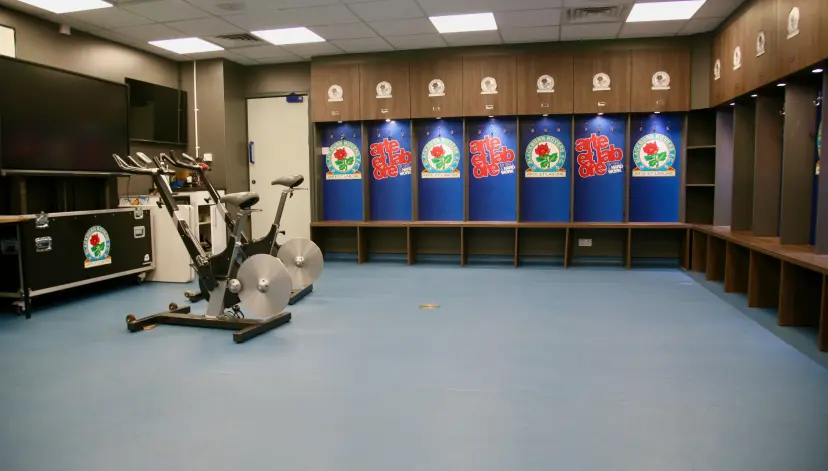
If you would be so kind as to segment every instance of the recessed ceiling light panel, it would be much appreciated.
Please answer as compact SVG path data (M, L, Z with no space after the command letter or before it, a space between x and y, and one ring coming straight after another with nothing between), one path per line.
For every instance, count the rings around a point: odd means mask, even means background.
M274 45L284 45L323 42L326 40L315 33L304 27L298 27L296 28L290 28L266 30L257 31L253 31L252 34Z
M59 14L98 9L112 7L113 5L107 2L100 0L18 0L20 2L58 14Z
M627 19L627 22L642 22L659 21L682 20L690 19L707 0L683 0L681 1L671 1L655 3L636 3L633 7Z
M150 41L149 44L180 54L190 54L225 50L222 47L198 38L184 38L182 39L177 39L154 41Z
M440 16L433 16L429 18L439 33L447 33L485 31L497 30L497 25L494 17L492 13L476 13L472 14L467 14Z

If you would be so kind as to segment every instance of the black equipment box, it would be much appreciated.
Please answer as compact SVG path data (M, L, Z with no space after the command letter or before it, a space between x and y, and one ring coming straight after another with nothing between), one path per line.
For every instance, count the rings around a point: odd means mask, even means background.
M151 219L149 210L124 208L120 209L58 213L25 216L16 221L0 224L0 270L4 275L0 280L0 297L15 298L19 311L29 315L31 298L37 296L108 279L129 275L139 275L155 268L152 239Z

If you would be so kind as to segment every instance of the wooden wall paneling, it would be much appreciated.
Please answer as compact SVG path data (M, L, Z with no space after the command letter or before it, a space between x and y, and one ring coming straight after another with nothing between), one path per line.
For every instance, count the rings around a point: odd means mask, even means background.
M718 110L716 120L717 124L716 139L716 158L714 208L713 226L730 226L731 221L733 174L733 111L731 107L726 107Z
M726 242L725 270L724 291L727 293L748 293L749 264L750 250L735 243Z
M353 65L328 66L312 64L311 71L311 114L313 122L355 121L360 119L360 85L359 66Z
M593 52L577 54L574 60L574 103L575 113L625 113L630 111L630 51L621 52ZM600 84L593 83L599 78L598 74L607 74L610 81L608 90Z
M777 0L757 0L754 5L745 12L744 39L743 55L744 79L745 91L756 89L778 78L776 71L777 65L777 43L776 14Z
M565 114L571 114L574 108L573 85L573 53L538 53L520 55L517 59L517 89L518 115ZM541 82L544 75L551 77L553 85L551 92Z
M668 111L687 111L690 107L690 51L686 47L668 50L639 51L635 50L631 52L631 112ZM666 83L658 81L661 78L667 79Z
M751 251L750 256L750 270L748 292L748 306L760 308L778 308L779 302L780 274L781 267L779 259L766 255L756 251Z
M819 323L821 311L822 299L823 275L784 261L781 264L781 274L778 319L778 326L807 326L816 327Z
M817 62L823 58L824 45L820 44L821 34L821 16L826 7L825 0L778 0L776 13L777 23L777 40L779 53L777 59L779 76L785 76Z
M735 231L751 231L752 225L754 190L754 181L755 117L755 106L753 101L737 103L734 108L733 139L733 163L731 229Z
M828 172L820 172L820 176L818 177L819 193L818 192L816 231L815 238L815 251L819 254L828 254ZM828 106L823 99L821 122L823 127L823 136L821 152L821 156L828 156L828 144L825 139L824 133L826 128L828 128ZM823 98L828 92L828 72L823 72ZM828 7L823 13L828 17ZM828 31L826 31L826 41L828 41Z
M692 230L691 270L698 272L706 272L707 247L708 243L707 241L708 235L698 230Z
M707 235L707 241L706 260L705 264L707 281L724 281L725 269L726 247L726 242L723 240L711 235Z
M410 104L409 61L390 61L386 62L360 65L360 88L361 98L360 115L362 120L395 119L405 119L410 118Z
M410 66L410 84L411 118L435 118L463 116L463 62L455 58L445 58L443 59L411 61ZM442 81L443 91L439 92L440 82L434 82L434 90L431 83L436 80Z
M491 55L489 56L468 56L463 58L463 108L465 116L502 116L515 115L517 111L516 96L516 60L514 55ZM494 79L496 83L496 91L490 88L495 84L487 80L485 94L483 88L483 81L490 78Z
M572 253L573 251L572 246L573 228L567 228L566 231L565 241L564 256L564 268L568 268L571 264Z
M406 228L406 234L407 248L406 252L407 256L407 265L412 265L415 261L415 255L416 251L413 238L413 230L410 226Z
M714 38L712 49L710 68L710 75L711 79L710 90L711 95L710 102L710 107L715 107L725 101L725 89L724 84L723 71L726 66L727 61L725 59L726 56L724 35L721 33Z
M753 222L752 227L753 235L763 237L777 237L779 232L779 210L781 194L781 186L780 177L782 170L782 132L784 119L781 113L784 104L781 98L760 96L755 99L756 105L756 120L755 129L762 131L755 133L754 162Z
M741 15L726 28L725 33L725 40L726 54L723 63L723 74L725 82L725 99L730 99L738 96L745 92L744 79L744 61L747 41L745 40L746 34L746 15Z
M811 210L813 201L814 157L816 130L816 108L813 104L817 97L817 91L811 87L790 83L785 89L785 107L783 147L781 197L780 240L781 244L811 244Z

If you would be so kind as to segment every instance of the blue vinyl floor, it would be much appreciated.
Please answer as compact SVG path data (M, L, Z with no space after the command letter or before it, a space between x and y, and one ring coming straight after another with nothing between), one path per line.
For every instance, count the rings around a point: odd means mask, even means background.
M128 334L123 319L128 311L140 316L162 310L170 301L183 302L182 285L148 284L95 294L94 285L86 297L37 311L32 319L0 317L0 471L352 470L357 471L742 471L828 471L828 375L823 354L805 354L797 343L816 351L811 335L787 339L771 328L772 313L746 309L680 270L497 268L328 263L314 293L292 309L294 322L242 345L233 344L230 331L164 326L142 333ZM423 302L441 304L436 310L417 309Z

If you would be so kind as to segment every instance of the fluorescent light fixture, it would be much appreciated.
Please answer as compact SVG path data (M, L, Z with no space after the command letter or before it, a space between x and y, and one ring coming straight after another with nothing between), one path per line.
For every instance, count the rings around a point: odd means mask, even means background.
M485 31L497 30L497 25L494 17L492 13L476 13L472 14L466 14L439 16L433 16L429 18L439 33L447 33Z
M251 33L270 43L276 45L284 45L323 42L326 40L304 27L298 27L294 28L290 28L254 31Z
M784 87L787 85L784 83L778 83L777 86L780 87Z
M176 39L155 41L151 41L148 43L166 50L180 54L189 54L225 50L222 47L198 38L184 38L180 39Z
M627 19L627 22L643 22L658 21L681 20L690 19L699 9L704 4L706 0L685 0L681 1L672 1L656 3L636 3L633 7Z
M59 14L98 9L112 7L112 4L101 0L19 0L20 2L58 14Z
M755 98L758 97L758 94L753 94L752 93L751 98Z
M817 68L813 70L812 69L812 73L821 73L825 70L821 68Z

